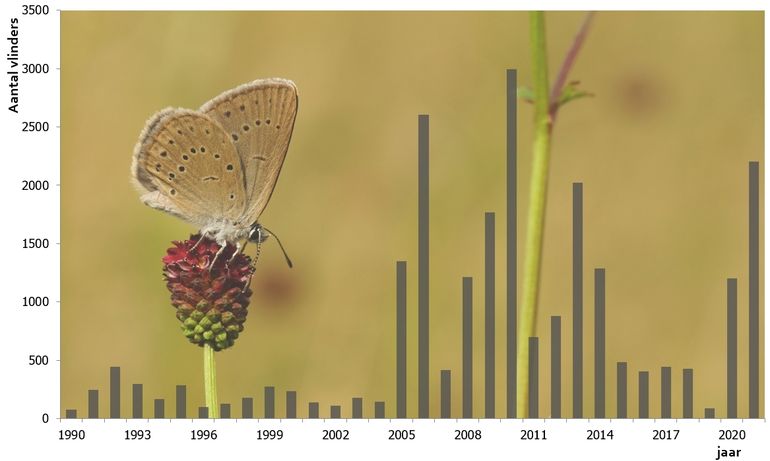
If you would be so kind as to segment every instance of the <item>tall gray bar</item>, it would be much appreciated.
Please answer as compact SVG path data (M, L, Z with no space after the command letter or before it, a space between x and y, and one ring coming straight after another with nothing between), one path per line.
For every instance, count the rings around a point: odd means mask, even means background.
M241 404L241 415L242 419L252 419L254 416L254 407L253 398L249 397L243 397Z
M693 418L693 369L683 369L683 418Z
M418 122L418 417L423 418L429 418L429 115L418 115Z
M617 418L627 418L627 401L628 403L627 394L627 362L617 362L617 389L616 393L617 399Z
M440 374L441 396L441 418L451 418L451 370L441 370Z
M506 74L506 198L506 306L506 384L507 418L516 418L517 414L516 407L517 381L516 377L517 361L516 355L517 327L517 69L507 69Z
M297 417L297 395L296 391L286 391L286 419L293 419Z
M132 418L143 418L143 384L132 384Z
M528 404L529 414L529 418L538 418L539 384L539 367L538 360L539 356L538 351L538 337L529 337L529 400Z
M595 325L594 334L595 338L594 343L594 370L595 400L594 402L596 418L605 418L605 407L606 403L605 386L606 382L605 363L606 352L605 347L605 269L598 267L595 271Z
M561 316L552 316L551 319L551 418L561 418Z
M671 379L671 367L661 367L661 418L671 418Z
M266 386L264 389L264 418L269 419L275 418L275 388L271 386Z
M352 418L357 419L363 418L363 399L359 397L352 398Z
M99 417L99 391L94 389L88 391L88 418L92 418L94 419Z
M109 381L110 391L110 395L109 399L110 403L110 418L120 418L120 367L110 367L110 376Z
M583 183L573 183L573 256L572 260L573 290L573 345L572 349L573 359L573 418L583 418Z
M749 347L749 418L759 418L759 303L759 163L753 160L749 165L749 292L749 316L748 321Z
M472 329L473 325L472 304L472 287L473 281L471 277L463 277L462 282L462 329L463 333L462 360L462 392L463 418L472 418L473 414L473 362Z
M491 212L485 212L485 219L485 302L485 407L485 418L495 418L495 214Z
M187 418L186 409L186 385L176 385L176 418Z
M737 279L728 277L727 282L727 418L737 418L737 349L738 345L737 328Z
M639 407L638 411L639 415L639 418L649 418L649 372L645 371L639 371L639 380L638 387L639 391L638 402Z
M407 374L406 370L407 352L407 333L406 329L407 313L406 305L407 303L406 282L407 272L407 265L406 261L397 261L396 266L396 283L397 287L396 306L396 328L397 332L396 357L397 362L396 373L396 402L397 418L406 418L407 398Z

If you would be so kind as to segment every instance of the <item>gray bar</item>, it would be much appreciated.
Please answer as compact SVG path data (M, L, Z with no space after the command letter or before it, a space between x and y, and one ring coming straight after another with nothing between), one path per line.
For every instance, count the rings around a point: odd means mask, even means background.
M68 419L76 419L77 417L77 410L75 409L66 409L65 412L65 418Z
M201 419L207 419L209 416L209 411L208 407L204 406L200 406L198 409L198 418Z
M583 418L583 183L573 183L573 265L572 269L573 275L573 403L573 418Z
M693 418L693 369L683 369L683 418Z
M186 418L186 385L176 385L176 418Z
M357 419L363 418L363 398L357 397L352 399L352 418Z
M529 414L529 418L538 418L539 398L538 392L539 388L538 381L539 383L538 348L538 337L529 337Z
M737 334L737 279L728 277L727 282L727 418L737 418Z
M605 357L606 357L605 344L605 269L598 267L595 271L595 322L594 337L595 335L594 353L595 367L594 365L595 405L595 418L605 418L605 407L606 401L605 386L606 382L605 367Z
M397 261L396 265L397 293L396 311L397 335L396 353L397 367L396 373L397 405L397 418L406 418L407 386L407 374L406 370L407 352L407 332L406 328L407 314L407 296L406 289L407 265L406 261Z
M713 408L705 408L704 413L704 418L709 419L714 419L715 417L715 409Z
M749 418L759 418L759 163L753 160L749 165L749 303L749 317L748 321L749 339Z
M110 390L110 418L120 418L120 367L110 367L110 376L109 380Z
M88 390L88 418L95 419L99 417L99 390Z
M243 397L242 400L241 419L252 419L254 416L254 409L253 398L249 397Z
M231 405L228 403L224 403L220 404L220 418L225 419L229 419L231 416Z
M380 419L386 418L385 417L385 402L383 401L375 401L374 406L375 414L375 418Z
M551 418L561 418L561 316L552 316L551 319Z
M451 370L441 370L440 375L441 397L441 418L451 418Z
M671 367L661 367L661 418L671 418Z
M618 362L617 365L617 418L627 418L627 362Z
M165 403L164 399L154 399L154 418L165 418Z
M341 417L341 406L339 405L331 405L330 408L330 418L333 419L340 419Z
M638 386L639 390L639 398L638 402L639 408L638 410L639 414L639 418L649 418L649 372L645 371L639 371L639 382Z
M473 325L472 318L472 287L473 281L471 277L463 277L462 282L462 318L463 340L462 354L463 358L463 375L462 379L463 383L463 418L472 418L473 409L473 361L472 330Z
M319 403L317 402L309 402L308 407L308 418L311 419L315 419L319 418Z
M269 419L275 418L275 391L274 387L270 386L266 386L264 389L264 418Z
M507 348L506 392L507 402L507 418L513 418L517 416L516 406L517 382L516 376L517 362L516 352L517 306L517 69L507 69L506 74L506 217L507 222L506 237L506 283L507 301L506 305L507 321L506 330Z
M132 418L143 418L143 384L132 384Z
M491 212L485 212L485 255L484 259L485 265L485 418L495 418L495 214Z
M286 391L286 419L293 419L297 417L297 412L296 414L297 406L297 396L296 391Z
M423 418L429 418L429 115L418 115L418 122L418 417Z

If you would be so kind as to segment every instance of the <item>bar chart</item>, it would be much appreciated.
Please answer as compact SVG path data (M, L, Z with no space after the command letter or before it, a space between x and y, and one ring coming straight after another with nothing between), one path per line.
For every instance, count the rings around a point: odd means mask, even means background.
M396 260L394 274L396 299L392 345L395 351L392 372L395 395L368 396L354 395L346 402L324 402L267 383L257 395L242 396L239 400L220 404L220 418L311 419L517 418L523 413L517 410L517 219L517 70L506 70L506 203L505 240L506 285L505 350L496 349L495 289L497 249L495 245L496 212L483 212L483 277L464 276L455 282L461 286L461 296L456 303L462 327L454 348L462 363L461 369L433 369L430 363L430 205L430 115L417 116L417 306L407 305L408 274L415 263L405 260ZM570 269L573 289L571 311L542 320L550 326L549 337L528 337L528 418L654 419L763 418L760 402L760 302L759 295L760 163L752 160L746 167L749 277L742 285L737 278L724 277L724 330L712 333L724 343L724 401L700 401L695 398L698 381L696 368L668 366L664 356L656 369L638 369L632 359L607 363L607 329L623 327L612 323L612 302L606 299L607 286L613 282L612 271L602 267L584 268L584 205L586 201L583 182L572 183L571 245L572 249ZM108 408L99 408L105 396L102 389L87 389L88 409L64 408L65 419L90 418L208 418L211 409L188 402L187 384L176 384L173 404L162 399L144 400L147 394L142 384L131 384L128 392L123 391L126 381L119 366L109 367ZM483 389L474 389L474 314L478 310L483 316ZM742 388L738 386L739 343L747 346L748 380ZM496 413L495 375L505 376L505 414ZM592 337L584 336L584 319L589 308L593 322ZM584 306L584 284L593 284L594 299ZM407 339L409 328L417 329L417 347L409 349ZM608 413L609 385L615 388L615 414ZM539 408L539 395L549 395L550 406L548 414ZM738 318L748 323L748 337L738 337ZM483 306L473 305L474 285L483 292ZM131 399L131 415L120 414L121 399ZM738 414L738 398L748 398L748 414ZM407 325L409 309L417 309L417 325ZM585 391L593 394L593 408L586 408L583 399ZM585 369L593 371L592 388L585 388ZM417 395L408 395L408 380L417 380ZM407 375L407 363L417 362L417 376ZM572 408L563 408L562 399L566 392L572 396ZM483 407L474 407L474 394L483 393ZM572 330L571 344L561 341L566 328ZM496 368L496 354L504 356L505 369ZM276 399L283 399L284 415L276 412ZM739 287L748 293L747 302L739 303ZM414 398L418 412L410 414L407 403ZM262 414L255 414L255 399L261 399ZM461 389L460 398L453 401L452 388ZM674 409L671 395L676 395L682 406ZM629 393L629 382L636 381L636 395ZM431 413L431 398L438 402L438 412ZM543 370L550 370L548 381L539 378ZM152 415L143 412L151 401ZM571 373L563 374L565 359ZM651 406L652 395L660 407ZM680 387L673 387L674 375ZM587 343L592 353L586 355ZM430 394L437 387L438 395Z

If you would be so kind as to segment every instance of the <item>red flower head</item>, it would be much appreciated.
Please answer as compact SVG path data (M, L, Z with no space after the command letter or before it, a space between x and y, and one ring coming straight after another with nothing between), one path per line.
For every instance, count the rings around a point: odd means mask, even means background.
M231 347L244 328L251 291L248 285L254 269L251 258L241 253L233 257L235 246L227 244L219 255L220 245L208 238L201 239L199 235L194 235L182 242L175 241L162 260L164 264L163 271L167 286L171 294L171 303L176 309L176 317L180 320L183 332L189 341L200 346L208 344L216 351Z

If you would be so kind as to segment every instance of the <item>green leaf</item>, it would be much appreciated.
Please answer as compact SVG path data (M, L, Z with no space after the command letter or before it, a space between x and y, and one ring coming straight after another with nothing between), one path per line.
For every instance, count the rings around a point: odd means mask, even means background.
M534 103L535 98L533 90L531 88L524 86L517 88L517 97L520 99L525 101L529 103Z
M580 82L578 81L573 81L568 83L561 92L557 103L559 107L560 107L571 101L579 99L586 97L592 97L595 95L593 93L583 90L579 89L578 86Z

